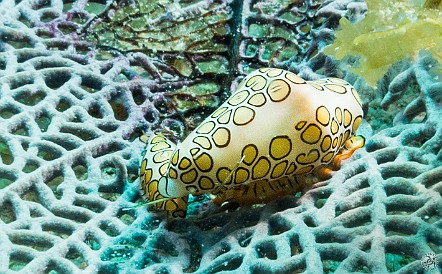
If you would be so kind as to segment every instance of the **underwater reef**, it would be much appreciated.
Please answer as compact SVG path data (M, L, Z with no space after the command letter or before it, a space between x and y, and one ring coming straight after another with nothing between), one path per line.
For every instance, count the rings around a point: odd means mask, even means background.
M364 62L350 49L336 57L324 54L324 48L335 43L345 43L338 30L346 31L364 22L370 13L370 4L381 1L337 0L280 1L264 0L163 0L123 1L61 0L2 0L0 7L0 273L350 273L440 273L442 258L442 78L439 47L413 48L413 59L407 54L395 59L374 78L366 78L357 71L348 69L348 65ZM181 140L229 96L246 74L260 67L276 67L289 70L310 81L328 76L343 78L359 91L366 113L360 133L366 137L366 146L356 151L330 179L310 186L297 195L250 207L216 206L206 197L194 197L186 219L167 220L165 213L134 206L145 201L140 190L138 170L144 144L138 139L142 134L157 131L167 132L177 141ZM426 271L421 260L429 253L438 261ZM438 9L441 1L427 1L434 6L421 5L419 9ZM409 24L434 24L424 16ZM433 33L435 44L441 38ZM336 59L346 56L345 63ZM422 30L410 25L415 32Z

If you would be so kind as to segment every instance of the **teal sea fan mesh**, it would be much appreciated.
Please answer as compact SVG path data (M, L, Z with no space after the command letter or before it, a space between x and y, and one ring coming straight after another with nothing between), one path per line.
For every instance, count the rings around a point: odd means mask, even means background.
M424 52L413 62L403 62L394 66L378 86L378 92L369 93L361 80L340 70L335 62L321 53L323 47L332 40L333 30L341 16L358 20L367 8L362 1L123 1L2 0L0 6L0 189L0 273L218 273L310 273L333 272L424 273L420 260L427 253L435 254L441 263L442 169L442 126L440 65ZM292 70L308 80L327 75L343 77L379 106L370 105L367 119L374 124L385 116L392 117L389 126L368 136L366 147L357 151L330 180L316 184L299 197L285 197L265 205L239 209L217 208L209 201L195 202L189 218L167 222L164 213L149 211L144 207L123 210L144 200L139 190L138 167L143 145L137 138L144 132L159 130L174 134L176 139L181 139L218 105L251 69L265 66L275 66ZM152 27L144 29L134 23L123 25L135 8L143 9L137 23ZM122 34L130 35L134 33L147 40L120 39ZM180 46L174 36L182 33L188 36ZM153 38L169 46L162 48L150 43ZM175 30L166 37L158 35L172 26ZM156 10L139 3L160 4ZM204 29L197 23L201 17L206 19Z

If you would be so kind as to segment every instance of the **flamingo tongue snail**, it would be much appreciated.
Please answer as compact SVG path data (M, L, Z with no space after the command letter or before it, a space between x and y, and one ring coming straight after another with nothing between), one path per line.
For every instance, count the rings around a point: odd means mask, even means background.
M140 168L140 182L146 198L159 209L168 211L175 217L186 217L187 200L188 194L197 195L207 193L215 195L214 202L219 203L230 200L243 204L249 204L266 202L280 196L297 193L307 176L327 176L332 171L328 168L333 165L339 166L339 162L364 145L364 138L354 135L363 117L361 101L355 89L346 81L335 78L327 78L314 81L307 81L288 71L272 68L262 68L251 73L239 84L237 90L213 113L208 117L180 144L176 145L158 132L142 138L146 145Z

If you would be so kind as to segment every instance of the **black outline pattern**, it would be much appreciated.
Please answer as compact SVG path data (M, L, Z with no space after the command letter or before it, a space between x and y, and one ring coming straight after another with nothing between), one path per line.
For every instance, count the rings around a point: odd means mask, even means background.
M202 124L197 128L196 133L201 134L207 134L211 132L216 126L216 124L212 121L208 121ZM201 128L205 127L210 124L212 125L210 129L210 130L206 131L208 130L201 131Z
M227 110L228 110L228 107L221 107L219 108L213 113L212 114L210 117L215 118L219 117L222 114Z
M312 123L308 125L301 134L300 137L303 142L309 144L314 144L318 143L322 136L322 130L317 124L313 123ZM306 134L306 131L308 131L310 127L316 127L319 131L319 135L316 141L312 142L306 140L304 134Z
M320 147L321 145L321 151L325 153L327 151L331 148L332 140L331 136L329 135L325 135L322 141ZM325 149L324 146L324 142L326 142L326 139L329 139L329 143L327 147Z
M302 153L298 154L296 158L296 162L301 165L307 165L316 162L320 157L320 153L318 149L312 149L306 154L307 153ZM307 161L304 159L300 159L303 158L310 158L312 153L317 154L313 156L315 158L312 160Z
M273 102L279 102L283 101L289 96L291 92L291 88L289 84L285 81L281 79L276 79L270 83L266 90L267 94ZM283 90L287 89L287 92L285 92L284 96L280 98L279 98L274 99L275 95L279 95L277 96L279 97L281 88ZM283 85L278 85L276 84L280 82L285 83L286 87L278 88L276 87L281 86ZM274 88L277 88L277 90L276 91L272 91L270 90Z
M253 164L253 163L256 159L259 151L258 150L257 146L254 144L249 144L245 146L244 147L241 153L241 157L245 156L245 152L244 154L245 149L250 147L254 149L255 154L251 162L247 161L246 162L246 157L244 157L243 163L244 163L249 166Z
M173 179L177 179L178 178L178 174L176 169L172 167L169 168L168 177L169 177Z
M358 115L358 117L357 115L353 121L352 126L352 132L354 133L357 129L358 127L359 129L360 123L361 123L363 118L362 115ZM360 120L357 122L357 126L356 124L356 120Z
M344 138L343 142L345 145L345 143L351 136L350 137L351 134L349 129L347 129L344 133Z
M275 78L279 76L283 73L283 70L281 69L276 68L272 68L272 69L267 71L266 75L270 78ZM278 74L271 74L273 73L277 72L276 73Z
M337 122L338 120L339 125L342 125L343 119L342 115L342 111L340 107L336 107L335 110L335 115Z
M335 149L337 147L338 141L338 136L337 136L333 138L332 144L332 148Z
M339 94L346 94L348 92L346 87L340 84L332 83L328 84L324 84L324 87L331 91L336 93ZM340 91L340 89L343 89L343 91ZM331 86L333 87L330 87Z
M292 175L297 169L297 165L293 162L291 162L288 167L286 171L286 175ZM288 171L290 170L293 165L293 169L292 171Z
M245 106L241 106L237 108L236 108L233 115L233 121L235 125L239 126L243 126L248 124L249 123L254 120L255 116L255 112L252 108ZM246 109L251 111L252 112L252 116L248 118L248 120L242 123L238 123L237 118L242 115L238 115L237 111L242 111L239 109Z
M284 175L287 169L288 165L288 161L286 160L283 161L274 165L273 169L272 169L270 177L273 179L275 179L279 178ZM284 165L282 172L278 172L280 173L276 174L280 176L275 176L275 171L280 165Z
M229 123L231 117L232 111L233 110L228 110L223 113L223 114L218 117L217 122L220 124L225 124Z
M248 180L249 180L250 176L250 174L249 170L242 167L238 167L236 171L235 170L234 178L235 176L234 180L234 184L242 184ZM243 172L245 172L246 176L244 180L238 182L237 180L238 176L238 174L240 171Z
M214 188L215 186L215 184L209 177L205 176L201 176L198 181L198 185L200 189L205 190L209 190ZM210 182L211 186L209 187L203 187L202 179L203 180L208 180L206 181Z
M172 165L176 165L178 164L179 156L179 150L176 150L172 156L171 159L171 163Z
M333 119L332 117L332 120L330 124L330 130L333 135L337 134L338 133L340 126L339 128L339 124L334 117Z
M147 167L148 160L145 156L140 164L139 169L140 170L139 175L141 177L143 177L146 171Z
M159 164L157 163L162 163L166 161L170 160L170 151L160 151L156 153L155 153L152 158L153 162Z
M181 182L183 182L185 184L192 184L196 179L198 175L198 173L195 168L193 168L188 171L181 174L180 177ZM192 176L189 178L187 178L187 176ZM182 178L186 177L185 180Z
M216 173L216 177L219 183L222 184L227 185L231 184L232 180L232 176L231 175L228 182L224 182L225 178L221 178L220 176L220 172L226 172L228 177L230 175L231 171L229 168L225 167L222 167L218 169Z
M255 107L260 107L266 104L267 100L265 95L262 93L257 93L255 94L249 98L249 99L247 103ZM256 99L259 95L263 100L263 102L259 104L253 103L251 101L254 97L256 101Z
M231 137L230 136L230 130L228 128L224 127L220 127L215 130L215 131L211 136L212 139L216 147L222 148L228 146L230 142ZM227 133L227 142L226 140L225 144L218 144L215 139L215 134L221 130L225 130ZM217 139L219 139L218 137Z
M201 171L204 172L209 172L213 167L213 160L211 156L208 153L204 152L194 159L195 166ZM208 163L209 163L209 167L203 169L202 167L206 165ZM202 158L203 156L204 158L204 159Z
M319 106L316 110L316 115L315 113L316 119L316 121L321 124L321 125L326 126L330 123L330 118L331 116L329 111L328 108L323 105ZM326 111L328 115L327 122L328 123L324 123L319 120L320 115L318 113L323 107Z
M194 147L190 149L190 152L192 156L194 156L199 153L199 151L202 149L195 147Z
M334 154L334 150L333 150L331 151L330 151L324 155L321 159L322 164L323 163L327 163L330 162L333 158ZM327 155L331 155L332 156L327 156Z
M352 123L353 118L352 115L351 111L347 110L349 109L344 109L344 127L347 127L351 125ZM349 116L347 117L349 117L348 124L345 123L347 115L346 117L347 112Z
M251 90L256 91L263 89L267 84L267 79L261 75L257 74L258 75L254 75L248 79L246 83L246 87L250 88ZM259 82L264 82L264 85L261 87L256 88L256 87ZM259 80L251 80L255 78Z
M271 162L265 156L261 156L257 161L253 167L252 170L252 179L260 179L266 177L270 171L271 167ZM258 173L256 169L257 169L257 166L261 163L263 163L266 162L268 166L267 169L267 170L264 175L257 177L255 176L259 176L256 174Z
M324 91L324 87L322 85L312 82L314 81L308 81L310 82L306 82L315 89L320 91Z
M179 162L178 167L180 170L184 170L190 167L191 165L192 164L190 159L186 157L183 157ZM184 164L184 168L183 166ZM184 162L185 161L187 162Z
M272 159L279 160L289 155L292 150L292 144L291 140L288 136L284 135L280 135L282 136L277 136L273 138L272 139L269 144L269 155L270 155ZM278 139L287 140L288 142L288 150L283 153L281 157L281 155L274 155L274 150L275 148L279 150L279 148L284 147L286 146L284 144L284 146L273 144L276 141L278 141Z
M307 123L307 121L300 121L295 125L295 129L299 131L303 129Z
M297 175L301 175L310 173L313 170L314 166L312 165L307 165L309 166L305 166L299 169L294 173Z
M289 81L292 83L297 84L305 84L308 83L297 75L293 73L289 72L287 72L284 77ZM289 78L288 75L293 75L302 80L302 82L297 82L292 79Z
M243 103L245 101L246 101L250 94L248 90L242 90L238 92L236 92L233 94L231 96L227 101L227 105L228 104L232 106L236 106ZM234 103L230 102L232 101L236 101ZM244 94L245 92L245 95L240 95L243 94ZM241 98L238 98L239 97Z
M362 106L362 101L361 101L358 93L352 86L351 91L353 95L353 96L361 108Z
M171 145L169 143L165 142L159 142L157 143L150 148L151 153L152 152L156 152L170 148L171 148Z
M212 145L209 138L205 136L198 135L191 141L194 143L207 150L210 150L212 147ZM208 145L209 146L204 146L207 144L203 144L204 142L205 141L207 141ZM204 140L203 142L196 139L200 139Z

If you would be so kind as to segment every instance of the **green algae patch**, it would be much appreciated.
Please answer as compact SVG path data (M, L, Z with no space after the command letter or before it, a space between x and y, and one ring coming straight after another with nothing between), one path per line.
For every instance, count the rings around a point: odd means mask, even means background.
M194 85L184 87L166 95L172 98L176 109L184 113L187 110L196 109L200 107L207 107L214 108L220 104L219 100L216 95L221 91L221 87L217 84L213 82L209 82L205 83L198 83Z
M3 164L8 165L12 164L12 163L14 160L13 155L9 147L6 142L0 138L0 160L1 160Z
M419 51L423 49L430 52L442 64L442 5L433 1L422 3L418 1L404 0L393 1L381 0L367 0L368 14L360 23L352 24L346 17L340 20L340 30L336 32L336 41L324 49L325 54L335 56L339 61L347 56L359 56L359 64L355 67L350 67L350 71L364 78L370 86L375 86L377 82L387 71L391 65L405 59L413 59Z
M229 28L226 23L230 18L230 13L221 7L201 6L194 10L192 7L186 7L172 1L164 1L160 2L144 0L128 5L118 7L113 14L105 17L92 27L88 34L87 39L100 46L112 48L122 51L165 52L191 53L226 52L228 47L223 41L225 36L229 34Z
M197 0L183 1L164 0L160 1L141 0L131 2L119 1L109 10L96 17L85 30L85 38L97 46L97 51L100 58L105 60L109 59L108 50L115 50L132 57L131 66L118 81L124 82L128 79L140 78L144 80L153 80L160 85L154 89L164 93L166 97L173 100L173 107L180 112L197 112L200 107L214 108L218 106L220 93L229 89L230 81L225 80L231 70L230 58L231 52L231 21L233 14L228 1L223 0L214 2ZM158 70L152 69L158 65Z

